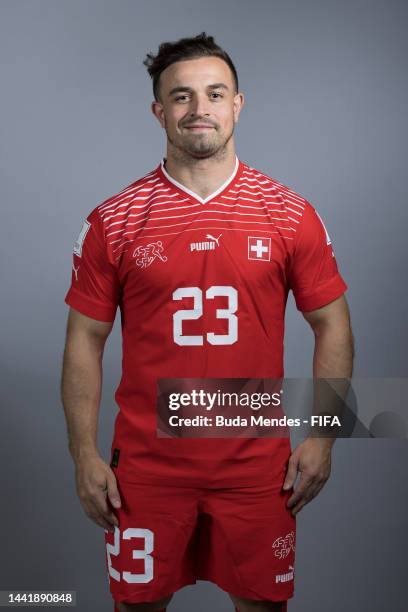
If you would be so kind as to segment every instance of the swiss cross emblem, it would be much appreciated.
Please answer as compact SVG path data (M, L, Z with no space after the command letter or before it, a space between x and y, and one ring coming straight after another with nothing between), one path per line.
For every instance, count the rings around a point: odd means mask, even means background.
M248 236L248 259L255 260L270 261L271 253L271 238L267 237L252 237Z

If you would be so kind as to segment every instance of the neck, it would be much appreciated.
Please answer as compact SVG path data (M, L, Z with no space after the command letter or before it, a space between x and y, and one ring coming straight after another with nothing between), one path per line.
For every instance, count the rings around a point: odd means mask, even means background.
M223 154L219 154L206 158L195 158L185 155L178 155L173 148L168 146L165 165L166 172L174 179L190 190L198 195L202 198L206 198L217 190L233 173L236 166L236 154L233 147L230 151L224 150Z

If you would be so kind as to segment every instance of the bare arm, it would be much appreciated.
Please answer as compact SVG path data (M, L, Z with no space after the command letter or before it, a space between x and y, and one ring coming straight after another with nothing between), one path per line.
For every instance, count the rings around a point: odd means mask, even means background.
M82 454L97 453L97 428L102 382L102 361L105 343L113 325L91 319L71 308L68 316L66 343L64 353L61 386L61 394L67 425L69 450L75 462Z
M353 369L354 343L351 327L350 316L348 305L343 295L326 306L310 312L303 313L304 317L311 327L315 336L315 347L313 361L313 377L318 378L351 378Z
M313 378L339 379L337 392L345 399L348 386L347 379L351 378L353 369L354 347L354 341L351 328L349 308L343 295L326 306L310 312L304 312L303 315L310 325L315 335L315 344L313 360ZM336 438L308 438L295 449L290 458L284 485L284 489L290 489L294 484L298 472L301 472L301 478L295 491L287 502L294 515L307 503L317 495L329 477L331 468L331 448Z
M314 391L314 407L313 414L324 413L341 416L341 402L336 401L336 397L345 400L350 385L349 380L352 376L354 352L354 341L351 328L350 315L346 300L344 295L321 309L303 313L304 318L308 321L315 335L315 343L313 361L313 376L315 380ZM312 428L313 433L320 436L325 435L319 428ZM335 442L335 437L326 437L326 442L331 445ZM329 385L325 384L325 380L329 381Z
M115 521L107 506L104 490L107 490L109 499L113 503L115 498L119 499L115 477L111 469L102 459L97 449L97 431L102 382L102 362L105 343L114 324L94 320L70 308L68 320L66 342L63 360L61 387L61 396L67 425L69 450L75 464L77 489L81 502L88 516L104 528L111 528Z

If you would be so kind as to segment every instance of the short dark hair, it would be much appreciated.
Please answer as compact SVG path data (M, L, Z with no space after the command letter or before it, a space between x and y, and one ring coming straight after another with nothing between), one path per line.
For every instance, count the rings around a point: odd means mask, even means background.
M203 57L217 57L225 61L231 70L235 85L236 93L238 93L238 76L234 65L229 55L217 44L212 36L208 36L204 31L195 37L187 37L171 42L164 42L160 44L157 55L148 52L143 63L147 68L149 74L153 81L153 92L156 101L159 101L158 89L159 79L160 75L167 67L175 62Z

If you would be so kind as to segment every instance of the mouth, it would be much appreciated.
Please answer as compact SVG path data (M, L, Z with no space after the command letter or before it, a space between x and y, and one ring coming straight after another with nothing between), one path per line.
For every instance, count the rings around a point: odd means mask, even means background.
M195 131L207 130L214 129L212 126L205 125L201 125L197 124L199 125L186 126L186 130L187 129Z

